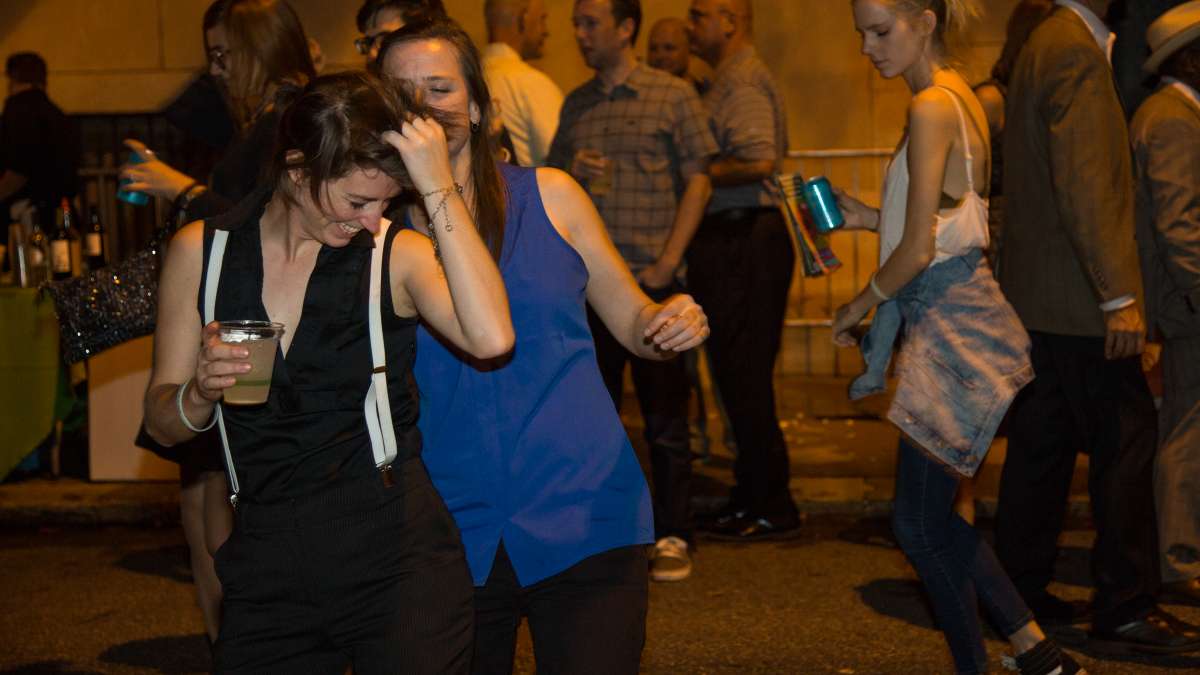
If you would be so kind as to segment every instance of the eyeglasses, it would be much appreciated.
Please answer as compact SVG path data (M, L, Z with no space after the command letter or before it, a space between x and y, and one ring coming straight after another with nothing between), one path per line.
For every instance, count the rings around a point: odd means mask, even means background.
M366 35L354 40L354 45L359 54L365 56L370 54L372 50L378 47L381 42L389 33L384 32L373 35Z
M207 53L208 62L212 65L223 71L227 69L227 60L232 51L227 49L217 48L210 48Z

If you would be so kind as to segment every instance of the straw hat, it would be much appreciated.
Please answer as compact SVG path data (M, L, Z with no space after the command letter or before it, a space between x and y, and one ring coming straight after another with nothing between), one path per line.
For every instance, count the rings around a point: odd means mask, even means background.
M1175 7L1165 13L1152 23L1147 32L1147 38L1152 54L1143 66L1144 71L1154 74L1167 58L1200 37L1200 0L1191 0Z

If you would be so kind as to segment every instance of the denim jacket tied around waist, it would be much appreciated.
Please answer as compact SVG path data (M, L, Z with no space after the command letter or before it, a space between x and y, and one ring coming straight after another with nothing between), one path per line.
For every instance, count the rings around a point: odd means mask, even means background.
M932 265L915 278L892 299L878 306L870 329L861 346L867 370L850 385L850 399L856 400L885 391L885 374L898 338L901 346L896 364L897 388L886 417L930 453L963 475L973 476L984 459L1005 412L1018 391L1033 379L1028 335L1012 307L1003 296L980 250L976 250Z

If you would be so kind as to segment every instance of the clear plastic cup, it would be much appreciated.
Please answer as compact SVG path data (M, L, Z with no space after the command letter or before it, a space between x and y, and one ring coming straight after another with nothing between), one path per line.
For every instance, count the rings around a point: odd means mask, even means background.
M601 176L590 179L588 187L593 196L605 196L613 189L613 178L614 168L612 160L606 157L601 157L604 164L604 170Z
M219 321L219 336L222 341L246 348L250 354L246 359L251 365L251 370L247 373L236 375L236 384L225 390L223 402L232 405L260 405L267 401L270 389L277 346L285 331L285 325L273 322L272 321Z

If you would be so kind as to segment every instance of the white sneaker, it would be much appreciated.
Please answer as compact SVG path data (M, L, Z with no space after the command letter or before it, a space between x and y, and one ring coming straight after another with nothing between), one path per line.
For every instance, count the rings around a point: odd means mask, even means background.
M693 565L688 550L687 542L678 537L670 536L661 539L656 542L650 565L650 576L652 580L662 582L679 581L685 579L691 574Z

